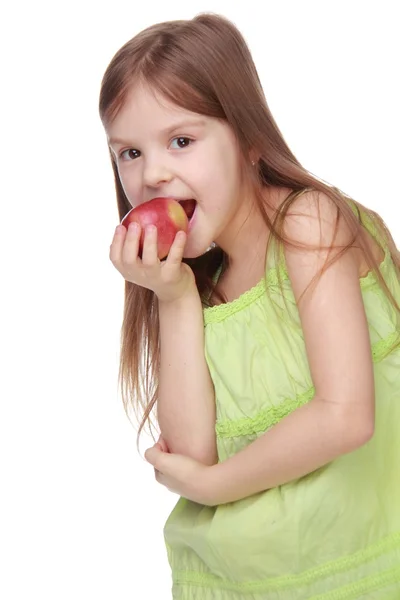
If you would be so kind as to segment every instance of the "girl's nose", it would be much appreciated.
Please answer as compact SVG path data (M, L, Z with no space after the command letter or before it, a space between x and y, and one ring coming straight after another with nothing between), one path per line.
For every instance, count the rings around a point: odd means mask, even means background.
M172 176L171 170L166 166L166 164L159 160L151 160L153 161L148 161L144 164L143 179L144 184L150 187L156 187L162 183L168 182L171 180Z

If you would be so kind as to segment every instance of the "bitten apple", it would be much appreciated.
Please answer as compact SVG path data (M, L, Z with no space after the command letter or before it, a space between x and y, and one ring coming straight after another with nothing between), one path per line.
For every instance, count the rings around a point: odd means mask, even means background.
M120 223L127 228L131 222L137 222L141 227L141 233L139 245L139 255L142 255L145 230L146 226L151 224L157 227L158 258L161 260L167 256L177 232L181 230L187 232L188 228L188 218L182 206L176 200L169 198L159 197L139 205L128 212Z

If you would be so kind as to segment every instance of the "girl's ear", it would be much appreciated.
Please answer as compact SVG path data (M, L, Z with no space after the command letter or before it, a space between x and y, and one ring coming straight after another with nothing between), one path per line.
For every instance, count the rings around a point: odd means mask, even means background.
M254 166L258 163L259 159L259 152L258 154L255 150L251 150L249 154L249 158L252 165L253 166Z

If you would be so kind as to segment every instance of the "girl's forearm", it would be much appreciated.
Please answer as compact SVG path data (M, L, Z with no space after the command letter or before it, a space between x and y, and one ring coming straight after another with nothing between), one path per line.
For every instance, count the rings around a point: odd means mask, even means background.
M215 404L214 389L205 358L204 347L204 327L201 301L196 288L192 292L174 302L159 302L160 330L160 365L157 413L161 433L171 452L188 456L208 465L217 464L215 424Z
M372 435L373 429L368 419L359 418L364 412L356 402L346 410L334 403L316 398L307 404L299 408L242 450L225 461L213 466L209 473L208 487L212 492L213 504L221 504L235 501L272 488L307 475L338 457L354 450L366 443Z

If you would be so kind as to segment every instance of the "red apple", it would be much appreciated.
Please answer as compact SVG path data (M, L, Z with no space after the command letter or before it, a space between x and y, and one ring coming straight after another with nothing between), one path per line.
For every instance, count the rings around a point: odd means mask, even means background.
M160 260L167 256L177 232L181 230L187 232L188 228L188 218L184 209L179 202L171 198L159 197L139 205L128 212L120 223L127 228L131 222L136 222L142 227L139 248L139 255L141 256L143 248L145 229L146 226L151 224L157 226L158 256Z

